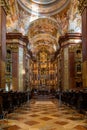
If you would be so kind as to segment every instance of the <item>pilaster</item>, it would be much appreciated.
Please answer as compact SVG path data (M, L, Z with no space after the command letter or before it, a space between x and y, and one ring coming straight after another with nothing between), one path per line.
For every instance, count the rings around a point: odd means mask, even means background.
M83 87L86 88L87 88L87 0L78 0L79 2L79 11L81 12L82 18L82 49L83 63Z
M25 72L25 63L26 53L25 55L26 51L25 52L26 48L27 50L28 38L24 36L20 33L8 33L7 36L7 46L11 46L10 47L12 51L12 89L15 90L24 91L25 89L25 80L24 76Z
M77 33L66 33L65 35L60 37L59 40L59 42L61 49L60 48L61 52L60 50L61 58L61 64L62 62L61 67L61 83L64 90L79 88L83 87L81 86L76 86L77 78L79 82L79 84L83 81L80 81L79 81L82 76L81 72L78 76L76 69L77 64L76 57L75 58L76 53L79 48L79 47L78 47L80 43L80 47L81 45L82 41L81 36L81 34ZM81 62L80 63L81 65Z
M6 13L4 8L5 6L6 5L2 4L2 0L0 2L0 88L5 88L5 68L6 54Z

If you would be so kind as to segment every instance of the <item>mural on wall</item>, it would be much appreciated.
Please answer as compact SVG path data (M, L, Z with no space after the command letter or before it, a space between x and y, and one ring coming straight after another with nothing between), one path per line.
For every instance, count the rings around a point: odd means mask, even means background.
M26 13L28 12L26 12L21 9L20 10L19 14L18 25L19 25L18 28L19 32L22 32L23 35L26 35L29 24L30 15L28 14Z
M12 1L10 5L14 5L14 6L10 8L10 14L7 15L7 25L6 23L7 28L7 32L19 32L23 34L23 35L27 35L30 23L38 18L38 17L34 15L29 13L22 9L19 5L15 5L15 4L14 0L13 0L13 4Z
M68 7L59 13L57 13L57 14L52 16L57 22L59 25L60 26L62 35L65 33L70 32L77 32L81 33L81 16L78 9L78 0L71 0L71 2Z
M6 26L7 28L7 32L14 32L12 31L17 30L18 26L18 20L17 19L13 20L11 16L9 14L7 17L7 22Z
M60 26L61 32L62 35L68 31L69 19L69 15L70 11L69 13L69 7L63 11L62 12L57 14L53 16L52 17L56 20L58 25Z
M9 3L10 9L9 13L6 18L7 18L7 22L6 26L7 28L7 32L12 32L12 31L17 29L18 27L18 22L19 12L17 4L17 1L15 0L9 0Z
M72 0L71 2L70 11L69 26L69 32L77 32L81 33L81 14L79 12L78 7L78 3L80 3L76 0Z

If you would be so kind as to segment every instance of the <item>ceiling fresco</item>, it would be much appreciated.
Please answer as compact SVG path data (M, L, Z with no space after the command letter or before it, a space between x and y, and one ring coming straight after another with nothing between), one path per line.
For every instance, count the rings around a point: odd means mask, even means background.
M36 51L37 50L37 46L40 48L42 48L43 45L47 46L47 48L49 48L48 46L52 47L55 52L58 44L57 38L57 34L59 33L58 29L58 25L56 21L50 18L40 18L36 20L30 24L29 29L28 35L31 46L31 50L33 51L33 50ZM35 47L35 50L34 49Z
M29 39L29 48L32 52L34 55L38 53L43 48L49 51L50 54L55 53L59 46L58 41L59 36L63 35L68 32L81 32L81 17L78 10L78 0L9 0L10 9L10 13L7 16L7 32L20 32L24 35L27 35Z
M45 50L43 51L48 51L50 55L49 56L54 54L55 53L55 49L51 46L49 44L43 45L45 44L39 44L38 46L38 44L32 48L32 53L36 56L40 51Z
M18 2L23 8L24 9L28 12L32 14L37 15L42 17L43 16L49 16L57 13L61 11L69 4L70 0L46 0L48 1L44 0L17 0Z
M55 44L57 46L58 43L57 38L56 38L51 35L45 33L43 34L39 34L34 37L30 39L30 44L34 44L35 45L38 41L38 43L41 42L39 43L50 44ZM43 38L44 36L44 40Z
M29 33L28 33L30 38L31 38L36 35L41 33L45 34L43 33L47 33L55 37L57 37L58 28L57 23L57 22L51 19L47 18L41 18L34 21L34 22L30 24L29 29Z

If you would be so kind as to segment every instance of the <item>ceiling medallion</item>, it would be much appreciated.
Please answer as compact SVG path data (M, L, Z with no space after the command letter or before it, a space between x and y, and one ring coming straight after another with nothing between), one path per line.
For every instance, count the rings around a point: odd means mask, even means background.
M38 4L43 4L43 5L52 3L56 1L57 0L30 0Z
M61 11L70 3L70 0L17 0L21 7L25 10L31 14L35 15L39 17L46 16L50 16L60 12Z

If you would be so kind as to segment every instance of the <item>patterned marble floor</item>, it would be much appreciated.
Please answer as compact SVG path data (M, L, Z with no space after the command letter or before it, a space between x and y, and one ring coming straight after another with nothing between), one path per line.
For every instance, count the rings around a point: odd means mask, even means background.
M31 101L27 103L23 106L17 109L12 113L8 114L6 118L2 120L0 120L0 130L87 130L87 120L85 116L77 113L76 111L71 109L71 108L64 106L66 105L61 104L60 105L56 99L52 99L54 100L43 101L35 100L31 100Z

